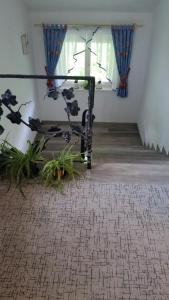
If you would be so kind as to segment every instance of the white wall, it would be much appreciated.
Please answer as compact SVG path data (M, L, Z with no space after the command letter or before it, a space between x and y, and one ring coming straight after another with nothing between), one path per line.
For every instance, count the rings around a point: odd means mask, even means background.
M146 69L148 61L150 44L150 40L152 28L152 14L148 13L115 13L99 12L91 13L75 12L33 12L31 15L32 30L34 53L36 69L36 73L45 74L44 67L45 59L42 32L41 28L32 26L37 23L56 23L79 24L88 24L86 23L95 24L120 24L118 23L126 24L136 23L144 25L136 30L135 40L131 68L129 84L129 95L128 99L123 99L116 97L116 95L110 91L96 91L95 102L95 106L96 122L137 122L140 106L143 96L145 85ZM38 86L38 91L40 107L40 112L42 120L65 120L64 108L64 104L60 99L58 105L54 101L46 100L44 102L44 96L46 92L45 82L39 81ZM86 92L80 91L77 94L78 101L80 98L80 103L86 103L87 99L86 96Z
M146 90L144 100L141 111L139 125L140 130L143 142L150 145L159 146L161 150L164 147L167 152L169 152L169 0L162 0L155 12L154 19L154 28L152 45L151 54L151 60L149 66L149 70Z
M9 74L9 73L18 74L30 74L34 73L32 50L31 49L31 42L28 55L23 55L22 50L20 37L24 32L29 34L29 42L31 37L29 33L29 26L28 13L24 5L22 0L0 0L0 39L1 43L0 50L0 73ZM23 117L27 122L28 116L32 116L37 115L37 97L35 83L31 80L22 80L6 79L0 79L0 96L9 87L13 93L17 95L17 98L20 104L27 101L32 100L31 104L25 108L22 109ZM5 110L4 116L0 119L0 124L6 129L4 133L0 138L2 141L8 134L8 140L23 151L26 149L26 142L28 139L33 140L35 134L31 132L31 130L23 125L20 126L16 125L12 125L5 117L7 110Z

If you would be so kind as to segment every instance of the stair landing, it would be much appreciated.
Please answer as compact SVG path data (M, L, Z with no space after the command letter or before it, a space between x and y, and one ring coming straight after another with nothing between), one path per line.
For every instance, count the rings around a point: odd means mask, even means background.
M122 182L142 182L169 183L169 157L162 153L158 153L153 150L146 149L142 144L138 130L137 125L132 123L113 123L101 124L95 123L93 130L93 169L87 174L90 174L92 178L107 182L108 180ZM61 138L54 138L50 140L44 153L45 157L53 157L54 153L63 149L65 144L64 140ZM52 124L45 122L45 129L47 130ZM73 148L77 151L80 151L80 144L78 144ZM63 129L64 125L60 125ZM59 126L59 123L55 124Z

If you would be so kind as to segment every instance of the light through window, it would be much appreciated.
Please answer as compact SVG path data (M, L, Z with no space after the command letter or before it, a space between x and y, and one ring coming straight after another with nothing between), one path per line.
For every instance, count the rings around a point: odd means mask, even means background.
M68 29L62 49L57 67L56 74L61 75L88 76L95 76L96 82L101 81L103 86L112 86L114 89L117 85L118 75L113 42L110 28L107 27L103 28L99 28L95 34L93 35L95 28L84 28L84 27L77 30L76 28L68 28ZM91 40L89 44L85 42Z

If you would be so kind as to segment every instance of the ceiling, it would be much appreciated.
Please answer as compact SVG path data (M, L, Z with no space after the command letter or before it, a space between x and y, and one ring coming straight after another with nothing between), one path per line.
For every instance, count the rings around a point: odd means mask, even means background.
M64 11L99 11L108 11L131 12L151 12L160 0L82 0L29 0L23 0L31 10L36 11L51 11L55 10Z

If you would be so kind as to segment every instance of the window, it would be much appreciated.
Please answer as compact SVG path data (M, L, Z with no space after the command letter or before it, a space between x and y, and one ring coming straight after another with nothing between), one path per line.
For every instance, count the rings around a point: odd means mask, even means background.
M118 79L118 74L115 56L112 38L111 31L108 27L103 28L99 28L94 35L95 28L84 27L82 28L69 28L66 35L62 50L57 67L56 72L57 74L68 75L86 76L90 75L95 77L96 82L101 81L103 86L111 87L116 88ZM90 40L91 41L86 44L85 42Z

